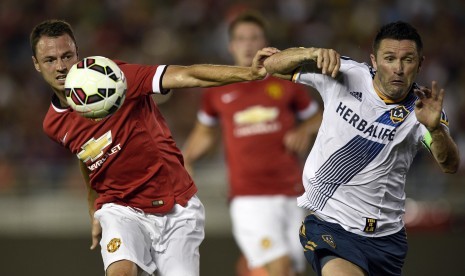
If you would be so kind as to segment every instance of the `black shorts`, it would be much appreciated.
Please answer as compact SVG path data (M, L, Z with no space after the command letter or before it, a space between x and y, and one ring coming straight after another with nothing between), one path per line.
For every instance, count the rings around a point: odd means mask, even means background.
M306 217L300 229L300 240L304 250L306 258L318 275L321 275L321 258L328 256L333 256L342 258L355 264L363 269L371 276L378 276L401 275L402 269L408 250L407 240L405 228L394 234L382 237L366 237L349 232L342 228L340 225L323 221L312 214Z

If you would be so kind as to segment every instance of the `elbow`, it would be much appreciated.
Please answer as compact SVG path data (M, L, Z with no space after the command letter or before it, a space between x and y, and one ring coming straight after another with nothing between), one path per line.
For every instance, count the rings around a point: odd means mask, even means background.
M441 164L441 168L444 173L450 174L454 174L458 171L460 162L459 163L459 159L457 159L452 162L450 162L446 164Z
M277 72L275 68L274 69L272 57L267 57L269 58L265 59L264 64L263 64L267 72L267 73L272 74L278 73Z
M443 173L451 174L455 174L458 170L458 166L456 167L443 167L442 170Z

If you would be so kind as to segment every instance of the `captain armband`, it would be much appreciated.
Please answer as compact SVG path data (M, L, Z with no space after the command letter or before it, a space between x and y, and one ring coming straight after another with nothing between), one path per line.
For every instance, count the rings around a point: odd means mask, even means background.
M431 152L432 137L429 131L426 131L426 132L423 138L422 142L426 149Z
M302 66L297 67L292 73L292 76L291 81L295 83L296 83L299 76L301 72L302 68Z

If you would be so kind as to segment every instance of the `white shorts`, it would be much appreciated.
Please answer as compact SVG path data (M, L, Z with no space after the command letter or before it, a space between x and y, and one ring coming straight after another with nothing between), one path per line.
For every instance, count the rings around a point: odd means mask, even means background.
M306 262L302 247L299 238L299 228L305 216L305 210L297 206L296 197L280 196L240 196L233 198L230 208L234 237L239 247L247 259L250 268L255 268L260 267L282 256L287 255L291 257L295 271L300 272L305 272Z
M95 217L100 221L102 228L101 251L105 272L110 264L122 260L129 260L138 265L145 273L144 275L152 275L157 269L157 275L162 276L180 275L199 276L199 247L204 238L205 213L203 205L195 195L189 201L186 207L176 204L168 214L162 215L148 214L140 210L111 203L103 205L101 209L95 212Z

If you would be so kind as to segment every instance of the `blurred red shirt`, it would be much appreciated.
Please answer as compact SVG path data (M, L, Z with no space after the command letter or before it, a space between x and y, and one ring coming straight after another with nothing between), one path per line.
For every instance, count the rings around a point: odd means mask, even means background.
M219 122L221 125L225 146L230 185L229 192L231 197L239 195L284 195L295 196L303 193L302 176L302 165L297 155L286 149L283 141L285 133L296 126L297 117L301 119L306 119L314 115L318 109L318 105L310 97L307 90L303 86L287 81L272 77L268 77L263 80L231 84L226 86L210 88L205 91L202 97L202 105L198 115L199 121L206 125L213 126Z

